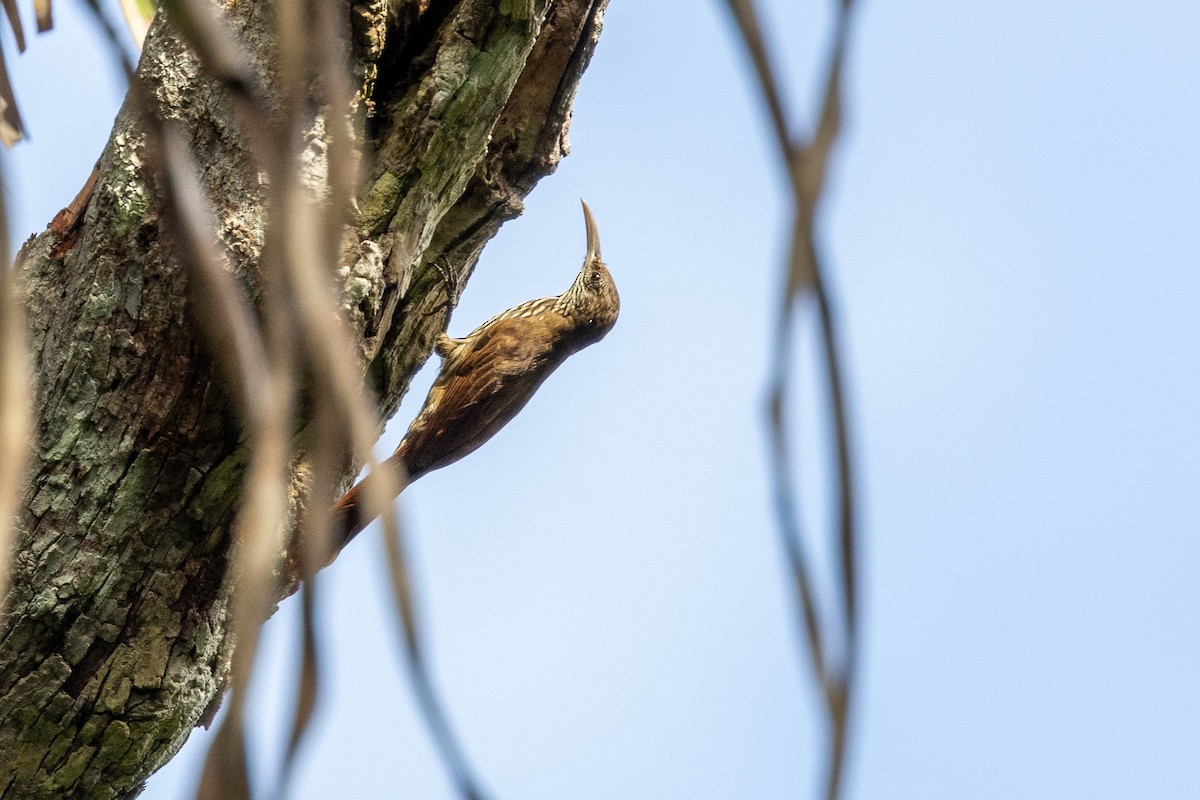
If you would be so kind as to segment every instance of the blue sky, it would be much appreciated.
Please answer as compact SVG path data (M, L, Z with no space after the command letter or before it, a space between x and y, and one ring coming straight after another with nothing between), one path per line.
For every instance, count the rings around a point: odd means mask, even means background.
M847 126L822 217L832 288L842 313L864 515L864 654L848 798L1200 797L1200 269L1200 55L1200 8L1192 4L899 2L863 5L847 78ZM760 111L721 3L612 2L597 55L581 86L571 133L573 153L489 247L449 327L458 336L506 306L567 287L584 253L580 195L593 207L624 306L610 337L566 363L518 419L477 454L416 484L404 497L435 674L469 754L496 798L789 798L815 796L822 729L799 651L768 503L761 413L765 368L786 233L786 197ZM324 581L326 693L295 797L453 797L410 701L389 609L378 541L368 535L347 552ZM6 158L16 241L38 228L75 194L102 145L118 102L119 83L74 4L56 8L59 29L10 62L32 139ZM774 1L766 10L795 106L811 112L828 9L823 4ZM285 664L296 650L296 609L287 603L271 625L255 728L264 764L278 751L287 699ZM145 793L154 800L186 798L207 738L200 732ZM820 452L802 462L809 529L826 523ZM380 448L390 451L432 377L426 370ZM811 419L799 437L813 445Z

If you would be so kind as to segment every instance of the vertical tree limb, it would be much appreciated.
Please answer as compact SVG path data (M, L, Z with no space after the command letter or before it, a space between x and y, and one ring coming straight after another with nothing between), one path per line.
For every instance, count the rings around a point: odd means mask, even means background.
M248 458L229 392L196 328L187 273L165 225L162 193L147 163L139 115L126 103L100 160L93 193L70 236L49 229L22 248L21 270L36 384L35 449L30 480L20 499L19 530L7 616L0 624L0 798L129 796L183 744L192 726L203 720L228 679L232 642L229 637L231 521L240 501ZM431 264L446 262L461 282L468 276L483 245L563 154L571 98L597 38L605 0L405 2L391 16L381 3L349 3L350 45L362 108L375 110L358 222L345 238L340 279L343 303L385 414L393 412L443 322L444 288ZM252 301L261 300L266 188L236 112L236 88L202 72L200 59L159 16L147 36L139 70L158 118L181 129L200 175L229 273ZM277 54L261 3L238 1L224 7L235 36L262 85L273 87ZM298 178L310 191L326 190L329 109L301 109L308 166ZM304 423L293 441L298 469L311 434Z

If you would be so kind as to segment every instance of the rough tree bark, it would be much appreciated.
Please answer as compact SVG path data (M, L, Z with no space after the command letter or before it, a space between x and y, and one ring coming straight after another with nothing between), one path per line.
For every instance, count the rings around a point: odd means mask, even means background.
M163 230L161 201L143 157L138 115L126 104L99 161L93 192L77 225L52 227L25 244L22 265L36 379L36 438L7 613L0 623L0 798L135 796L147 777L176 753L225 688L231 645L227 633L229 525L237 506L246 454L229 398L188 313L186 275ZM367 157L371 164L344 262L344 309L358 337L365 371L380 397L381 414L390 417L445 319L444 267L465 282L485 242L522 208L522 199L562 158L574 91L596 43L606 0L351 0L346 5L361 94L373 108ZM181 122L192 144L231 267L254 297L263 229L263 190L220 87L201 74L195 57L161 18L152 26L139 67L161 116ZM224 9L266 81L272 68L267 0L229 0ZM307 140L314 181L320 181L323 127L315 114Z

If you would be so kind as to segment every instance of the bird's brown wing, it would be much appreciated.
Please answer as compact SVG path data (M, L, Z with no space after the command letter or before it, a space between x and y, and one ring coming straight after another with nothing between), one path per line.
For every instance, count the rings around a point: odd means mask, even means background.
M569 323L557 313L542 313L535 317L517 316L494 319L464 340L445 339L442 369L423 406L391 460L405 467L410 480L454 461L476 449L515 416L563 357L555 347L558 338ZM346 493L334 507L334 525L341 545L358 533L370 520L362 505L362 483Z
M452 462L471 452L492 436L521 409L561 359L554 357L556 342L567 321L558 314L542 314L531 317L517 316L496 320L463 342L448 359L429 393L425 405L405 437L402 458L411 474L419 475Z

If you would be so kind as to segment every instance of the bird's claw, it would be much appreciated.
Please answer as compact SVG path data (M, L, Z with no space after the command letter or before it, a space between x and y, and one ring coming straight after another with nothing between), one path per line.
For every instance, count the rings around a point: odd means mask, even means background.
M444 311L449 314L457 304L460 294L461 288L456 277L445 259L438 259L430 262L432 267L437 270L442 279L442 284L445 291L445 296L442 302L426 314L431 315Z

